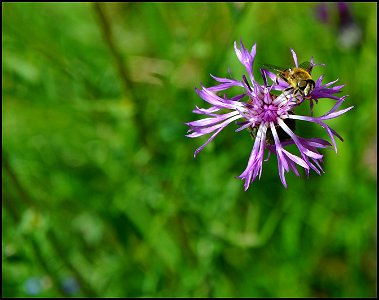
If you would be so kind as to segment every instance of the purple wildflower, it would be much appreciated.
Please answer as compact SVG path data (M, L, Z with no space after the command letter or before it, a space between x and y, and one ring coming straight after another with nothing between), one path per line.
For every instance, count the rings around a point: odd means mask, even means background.
M320 3L316 6L315 10L315 14L317 19L323 23L327 23L329 20L329 11L326 3Z
M329 25L333 27L336 26L336 32L338 32L338 36L335 40L337 45L338 46L345 50L348 49L359 46L362 41L362 31L361 27L355 19L353 15L353 11L354 7L351 6L351 3L343 2L338 2L333 4L319 3L315 8L315 14L317 19L321 22L326 24L329 23Z
M262 174L262 165L266 148L269 154L276 154L278 162L279 176L284 186L287 187L284 172L293 171L298 177L299 175L296 165L303 167L308 175L311 168L320 175L323 171L321 165L323 155L319 153L317 149L330 147L332 144L337 152L334 136L342 139L336 132L327 125L324 121L340 116L352 108L337 110L347 97L339 98L333 95L341 90L342 86L330 87L334 82L322 85L322 76L317 81L311 96L316 101L320 98L329 98L337 100L332 109L322 116L318 117L295 115L294 110L300 103L297 95L282 93L278 95L270 92L274 90L283 90L289 85L281 83L268 85L266 77L272 78L277 76L261 68L261 72L264 84L259 84L255 79L253 73L253 65L256 53L256 47L255 43L250 52L246 49L241 41L239 50L235 41L234 45L235 51L238 58L245 67L249 76L250 81L243 75L242 80L223 78L212 76L219 84L208 88L195 89L199 96L212 106L205 109L198 107L192 112L207 116L203 119L187 123L190 128L187 136L193 138L208 134L211 134L210 138L194 152L194 157L208 144L227 126L234 121L239 125L236 132L247 128L255 141L246 168L238 178L245 180L245 190L247 190L251 182L255 180L257 176ZM305 138L297 136L294 132L295 119L318 124L325 129L333 144L319 138ZM221 97L215 93L226 90L233 87L241 87L241 93L231 98L225 95ZM292 144L296 145L300 155L296 155L287 151L285 147ZM298 64L295 52L291 49L296 67ZM311 65L315 66L312 58ZM244 98L248 101L240 101Z
M352 15L351 10L350 3L342 2L338 2L337 7L339 15L340 20L339 21L339 33L338 40L340 45L344 48L348 49L357 46L361 42L362 38L362 31L359 25L355 21Z

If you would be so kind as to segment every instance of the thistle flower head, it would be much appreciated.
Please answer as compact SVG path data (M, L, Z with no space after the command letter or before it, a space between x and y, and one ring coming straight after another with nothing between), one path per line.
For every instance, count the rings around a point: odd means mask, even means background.
M204 135L211 134L207 141L195 151L195 156L219 134L225 127L234 122L238 125L237 132L247 129L254 141L246 168L238 178L245 180L245 191L256 178L261 176L265 152L276 155L278 162L279 176L284 186L287 187L284 172L293 171L298 177L299 175L296 165L303 167L308 176L310 168L320 175L323 170L321 166L323 155L319 153L318 149L333 146L337 152L334 136L343 139L323 121L337 117L351 109L337 110L344 101L345 97L338 98L335 94L340 91L342 86L330 87L334 82L322 85L322 76L317 80L310 96L315 101L321 98L328 98L338 100L331 110L321 117L305 116L295 114L295 108L301 104L305 98L298 94L284 92L290 86L285 82L275 82L276 75L267 70L261 69L263 84L259 84L255 79L253 72L253 66L256 53L256 47L255 43L250 52L246 49L241 40L239 48L234 44L236 54L240 62L245 66L249 79L244 74L241 79L212 77L219 83L215 86L196 89L197 94L206 102L210 104L209 108L197 108L192 112L206 116L206 118L186 123L190 127L187 136L193 138ZM295 120L299 120L316 123L325 129L331 139L332 144L320 138L304 138L295 134ZM218 94L233 87L239 87L241 92L232 98ZM284 148L289 145L296 145L298 152L297 156ZM296 67L298 66L296 53L291 49ZM269 77L274 82L270 86L267 81ZM312 69L315 65L312 58L310 65ZM277 91L281 92L278 96Z

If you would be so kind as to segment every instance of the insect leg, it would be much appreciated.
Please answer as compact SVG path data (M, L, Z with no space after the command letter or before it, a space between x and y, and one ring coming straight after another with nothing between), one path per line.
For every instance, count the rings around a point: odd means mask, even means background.
M297 100L297 104L300 104L302 101L301 97L299 100L298 96L300 95L296 94L299 90L298 89L294 89L293 93L293 97Z
M289 87L285 88L282 92L286 98L287 100L288 102L289 100L288 95L286 95L286 92L291 90L292 89L294 88L292 87Z
M277 74L275 80L276 84L279 85L278 79L279 75L280 74Z

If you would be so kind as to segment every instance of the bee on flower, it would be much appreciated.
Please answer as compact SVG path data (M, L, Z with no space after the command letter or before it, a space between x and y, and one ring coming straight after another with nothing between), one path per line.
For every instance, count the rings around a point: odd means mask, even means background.
M340 97L336 96L343 86L332 86L336 81L322 85L322 76L315 81L309 77L305 83L309 86L305 93L302 85L291 94L284 91L298 88L285 80L277 80L278 74L266 69L261 69L263 85L256 81L253 72L253 66L256 53L256 43L252 48L250 52L246 49L241 40L239 49L235 41L234 47L237 57L246 69L248 77L243 75L241 80L230 78L221 78L210 75L219 83L215 86L196 89L197 94L211 106L207 108L197 108L192 112L205 116L205 118L191 122L186 123L189 127L187 137L194 138L209 134L209 139L195 151L194 157L219 134L225 127L234 122L238 125L237 132L247 129L253 138L254 142L245 170L240 174L239 178L245 180L244 189L248 189L250 185L257 177L261 177L265 151L277 156L279 176L283 185L287 187L284 173L291 171L300 176L296 165L302 167L308 176L311 169L320 175L323 170L321 166L323 155L317 150L333 146L337 153L337 147L334 137L338 137L342 141L342 137L324 122L328 120L335 118L354 108L350 107L338 111L347 96ZM331 109L324 115L317 117L301 115L297 115L294 110L306 98L311 100L311 106L321 98L329 98L336 101ZM318 124L325 129L332 143L320 138L304 138L295 134L295 121L304 121ZM218 93L227 90L233 87L239 87L241 92L230 99L225 95L219 97ZM286 150L285 147L292 144L296 145L300 155L294 154ZM299 68L296 54L291 48L295 66ZM310 71L315 65L312 58L309 64ZM282 91L280 95L274 94L275 90ZM272 84L268 84L268 79L273 80Z

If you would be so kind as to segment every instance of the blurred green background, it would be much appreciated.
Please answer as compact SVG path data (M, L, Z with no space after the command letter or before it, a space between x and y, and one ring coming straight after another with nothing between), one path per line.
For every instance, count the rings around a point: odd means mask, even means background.
M298 3L70 3L52 4L2 3L2 88L2 190L3 202L2 285L4 297L34 296L39 297L77 296L88 297L376 297L377 247L376 215L377 171L377 3L349 3L350 19L336 4ZM342 94L350 94L342 108L354 105L354 109L342 116L328 122L346 141L337 140L338 154L331 150L320 151L325 155L325 174L296 177L293 173L287 175L288 190L283 187L278 176L276 157L264 164L262 178L255 181L245 193L242 181L236 178L246 166L253 143L247 131L235 133L236 126L231 124L194 159L193 151L206 141L206 137L194 139L185 138L187 128L184 123L200 118L191 112L196 106L208 107L193 90L202 83L207 86L215 84L209 74L227 78L229 66L235 78L241 78L244 71L233 51L233 42L241 38L248 49L257 41L257 62L287 66L292 63L291 46L302 62L313 57L327 66L314 68L313 78L325 74L324 83L337 79L346 86ZM328 138L324 130L313 125L298 131L301 136ZM316 105L315 115L322 115L335 104L331 99ZM259 65L255 64L254 72L259 75Z

